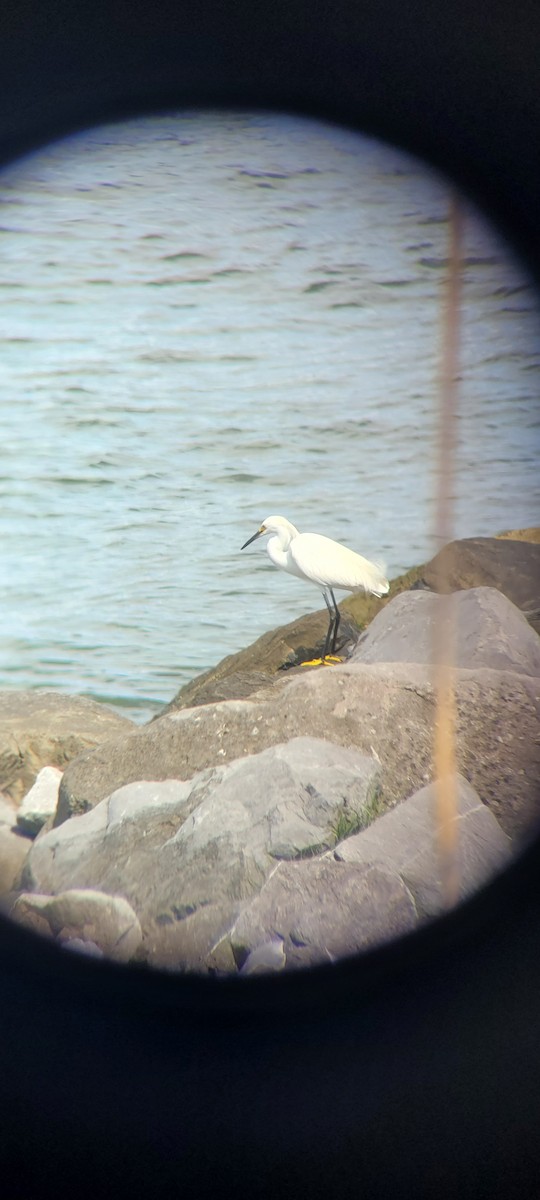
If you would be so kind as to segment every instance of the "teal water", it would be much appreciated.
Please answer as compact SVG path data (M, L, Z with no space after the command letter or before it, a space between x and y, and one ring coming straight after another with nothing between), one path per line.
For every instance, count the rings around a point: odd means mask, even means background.
M0 687L48 687L100 698L142 721L189 679L274 626L323 604L316 590L272 569L261 543L240 555L239 547L270 512L343 541L368 557L384 559L391 577L433 553L434 427L447 242L448 186L423 166L400 152L331 126L275 115L192 112L104 127L54 145L0 176L0 464L2 591ZM456 480L456 536L488 534L538 521L538 401L540 372L538 302L525 272L477 213L464 204L465 246L458 474Z

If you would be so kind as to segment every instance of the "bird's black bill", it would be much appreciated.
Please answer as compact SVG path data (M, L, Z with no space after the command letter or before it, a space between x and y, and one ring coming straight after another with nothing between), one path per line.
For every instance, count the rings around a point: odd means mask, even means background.
M248 546L261 535L261 530L258 530L252 537L247 540L241 548L241 550L245 549Z

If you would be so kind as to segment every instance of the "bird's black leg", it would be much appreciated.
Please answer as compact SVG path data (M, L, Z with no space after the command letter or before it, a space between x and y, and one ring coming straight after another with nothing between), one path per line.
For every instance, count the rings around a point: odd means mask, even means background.
M334 654L338 628L340 620L340 616L332 589L329 588L328 591L332 599L333 607L330 603L328 595L325 590L323 594L330 618L326 638L323 658L327 657L328 653Z
M329 589L334 608L334 622L333 633L330 652L334 656L336 649L337 638L340 621L340 613L335 598L334 594L332 589Z
M323 595L329 615L329 624L326 637L323 658L327 656L329 649L332 631L333 631L334 617L334 613L330 604L326 591L323 591Z

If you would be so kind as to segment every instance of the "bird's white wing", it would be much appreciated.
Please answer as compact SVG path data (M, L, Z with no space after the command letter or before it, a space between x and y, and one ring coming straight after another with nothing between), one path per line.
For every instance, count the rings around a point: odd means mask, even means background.
M388 591L388 583L381 568L348 548L322 535L305 533L294 538L289 549L289 553L299 573L322 588L329 587L352 591L363 590L382 595Z

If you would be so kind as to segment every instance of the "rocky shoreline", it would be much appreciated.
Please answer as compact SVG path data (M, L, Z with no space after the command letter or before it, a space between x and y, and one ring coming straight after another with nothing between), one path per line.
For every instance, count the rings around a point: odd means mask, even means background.
M437 852L432 756L435 710L431 637L444 590L454 592L458 858L462 899L500 870L540 823L538 720L540 704L540 530L526 530L496 538L467 539L450 544L431 562L393 581L388 598L354 597L342 602L343 664L308 669L298 664L318 653L326 628L326 609L270 633L191 682L148 724L140 727L93 701L44 691L0 693L0 907L14 919L73 950L185 972L249 974L328 962L408 932L443 911Z

